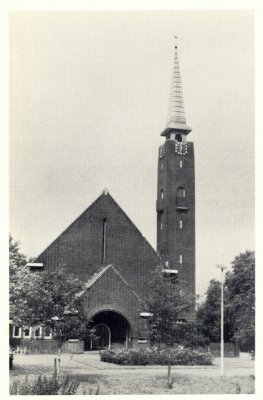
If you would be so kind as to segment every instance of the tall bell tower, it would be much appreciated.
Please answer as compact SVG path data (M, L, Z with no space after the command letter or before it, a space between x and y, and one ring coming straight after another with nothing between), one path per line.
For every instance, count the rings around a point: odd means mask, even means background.
M171 88L170 93L167 125L161 134L166 140L159 148L158 165L157 213L157 251L166 262L167 272L174 275L181 286L185 285L192 294L195 295L195 183L194 160L194 143L186 140L191 130L187 125L184 110L183 93L179 65L177 41L174 50L174 59Z

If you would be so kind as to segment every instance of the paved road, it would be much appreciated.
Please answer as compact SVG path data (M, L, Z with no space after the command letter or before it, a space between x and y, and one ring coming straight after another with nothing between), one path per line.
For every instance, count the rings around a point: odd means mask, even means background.
M167 366L122 366L101 362L100 357L98 353L89 353L76 355L64 354L61 355L61 375L107 375L105 376L124 374L138 374L149 375L153 374L162 376L167 373ZM54 360L55 356L51 354L45 355L20 355L16 354L14 358L14 366L10 373L10 382L19 377L28 375L31 377L41 375L52 375L54 370ZM226 376L254 375L255 362L251 360L247 354L241 353L240 357L236 358L225 358L224 363ZM172 366L172 370L179 374L189 374L199 376L218 376L220 373L220 359L216 358L213 366Z

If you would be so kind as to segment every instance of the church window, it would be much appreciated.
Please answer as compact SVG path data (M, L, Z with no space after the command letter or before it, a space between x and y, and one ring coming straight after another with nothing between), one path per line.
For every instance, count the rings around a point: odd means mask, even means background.
M13 329L13 337L16 338L20 338L21 336L21 328L18 326L14 326Z
M181 219L179 223L180 229L182 229L183 225L183 221Z
M107 221L105 217L103 220L103 225L102 242L102 262L105 262L106 254L106 242L107 226Z
M30 327L26 327L25 329L24 327L24 337L26 338L30 338L31 336L31 328Z
M42 327L36 327L34 332L34 336L37 340L37 338L41 338L42 332Z
M50 327L45 327L44 330L44 338L47 339L51 339L52 337L52 332Z
M183 260L183 256L181 254L179 258L179 263L182 264Z

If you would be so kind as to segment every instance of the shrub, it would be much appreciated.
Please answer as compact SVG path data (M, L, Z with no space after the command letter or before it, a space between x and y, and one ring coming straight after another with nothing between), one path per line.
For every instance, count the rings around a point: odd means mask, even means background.
M211 352L202 352L180 346L177 348L172 348L174 349L160 351L156 349L146 349L148 350L140 349L133 349L122 351L115 352L110 350L102 351L101 354L101 361L106 362L122 365L166 365L169 363L172 365L212 365L214 357Z
M70 381L69 377L67 376L60 382L56 380L54 376L50 377L42 376L44 377L40 376L35 380L31 382L29 381L27 376L24 381L14 381L10 387L10 395L56 395L60 394L67 395L71 395L75 393L79 385L79 381Z

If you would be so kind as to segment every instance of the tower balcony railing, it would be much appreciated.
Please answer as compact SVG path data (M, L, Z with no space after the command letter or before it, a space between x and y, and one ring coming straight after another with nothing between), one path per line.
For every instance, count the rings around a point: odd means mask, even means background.
M186 199L184 197L180 198L182 197L177 197L176 200L176 209L179 211L187 211L188 209L188 207Z

